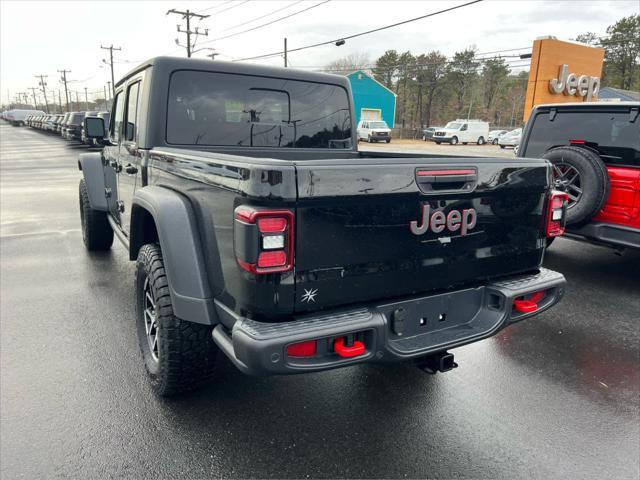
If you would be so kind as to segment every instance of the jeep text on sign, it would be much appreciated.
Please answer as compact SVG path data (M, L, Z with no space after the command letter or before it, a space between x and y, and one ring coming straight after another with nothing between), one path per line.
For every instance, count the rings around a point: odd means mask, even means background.
M534 41L524 110L523 121L527 121L531 111L536 105L555 103L564 103L596 100L601 78L604 55L605 50L574 42L564 42L551 37L539 39Z

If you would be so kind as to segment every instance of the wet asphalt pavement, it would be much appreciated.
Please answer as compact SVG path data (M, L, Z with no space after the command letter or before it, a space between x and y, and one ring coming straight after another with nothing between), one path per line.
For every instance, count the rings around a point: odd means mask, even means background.
M223 356L213 385L178 399L164 400L152 396L139 355L133 319L133 267L119 243L108 255L89 255L83 248L79 224L76 155L86 150L44 133L0 124L1 227L0 314L0 474L2 478L99 477L167 478L172 477L296 477L601 478L636 479L640 476L640 253L617 256L609 250L560 238L548 252L545 265L564 273L569 281L565 301L549 312L509 328L492 339L454 350L460 369L431 377L410 366L363 366L303 376L255 378L242 375Z

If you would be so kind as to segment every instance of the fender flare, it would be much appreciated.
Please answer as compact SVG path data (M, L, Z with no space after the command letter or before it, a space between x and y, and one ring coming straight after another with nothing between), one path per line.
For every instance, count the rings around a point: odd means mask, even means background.
M186 197L170 189L158 186L147 186L136 190L132 202L130 238L130 258L135 261L139 249L145 241L144 219L148 212L153 219L163 256L174 314L181 319L201 324L214 325L218 323L214 302L214 298L207 274L195 217L190 203Z
M105 180L101 153L96 152L92 153L79 154L78 169L82 171L87 189L91 209L102 211L109 211L105 189Z

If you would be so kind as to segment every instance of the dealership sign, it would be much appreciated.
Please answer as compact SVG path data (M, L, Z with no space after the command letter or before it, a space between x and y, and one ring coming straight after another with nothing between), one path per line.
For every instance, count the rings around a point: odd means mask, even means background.
M550 92L554 94L562 94L569 96L573 96L586 97L586 101L591 101L593 96L598 93L600 86L600 78L586 75L578 75L574 73L569 73L569 65L563 64L560 68L558 78L550 80L549 85Z

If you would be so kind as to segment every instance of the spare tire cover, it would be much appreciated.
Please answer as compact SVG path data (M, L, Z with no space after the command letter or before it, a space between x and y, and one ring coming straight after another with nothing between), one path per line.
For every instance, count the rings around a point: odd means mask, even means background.
M553 188L565 192L569 195L569 203L567 211L567 224L575 226L586 223L601 210L607 200L609 189L609 180L606 167L598 155L593 151L578 147L564 146L554 148L545 153L543 157L551 162L553 166Z

